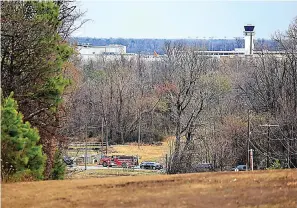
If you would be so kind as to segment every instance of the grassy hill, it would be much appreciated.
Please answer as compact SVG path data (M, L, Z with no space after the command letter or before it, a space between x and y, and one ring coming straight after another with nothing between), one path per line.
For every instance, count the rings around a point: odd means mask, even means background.
M177 207L190 207L211 208L209 207L233 208L237 207L244 208L296 208L297 204L297 170L258 171L250 172L227 172L172 175L163 175L115 177L91 179L84 179L57 181L47 181L6 184L2 184L2 207L22 208L33 207L43 208L48 207L63 207L67 208L82 207L88 208L95 207Z

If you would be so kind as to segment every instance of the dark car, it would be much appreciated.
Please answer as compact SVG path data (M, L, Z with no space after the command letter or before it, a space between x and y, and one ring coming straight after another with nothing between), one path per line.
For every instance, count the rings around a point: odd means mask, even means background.
M196 164L198 165L194 166L194 171L197 172L205 172L214 171L214 168L212 164L210 163L202 163L200 164Z
M246 167L247 169L246 165L239 165L237 166L232 168L231 170L234 171L246 171Z
M140 168L143 169L151 169L158 170L163 169L163 167L160 163L154 162L143 162L140 164Z
M71 157L65 156L63 158L64 163L68 166L71 167L73 167L74 163L73 159L69 158Z

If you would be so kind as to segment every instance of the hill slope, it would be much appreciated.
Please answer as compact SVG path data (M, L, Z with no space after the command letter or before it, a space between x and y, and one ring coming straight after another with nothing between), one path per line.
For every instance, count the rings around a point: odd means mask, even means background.
M296 208L297 204L297 174L296 170L281 170L277 171L234 172L208 173L177 175L142 176L128 177L115 177L100 179L70 180L58 181L47 181L24 183L6 184L2 185L2 206L14 208L39 207L65 207L69 208L74 207L199 207L203 208L216 207L246 207L275 208L277 207Z

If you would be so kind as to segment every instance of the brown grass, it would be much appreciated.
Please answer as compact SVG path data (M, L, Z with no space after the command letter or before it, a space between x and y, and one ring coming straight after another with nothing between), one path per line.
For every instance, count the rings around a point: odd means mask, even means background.
M237 207L242 208L296 208L297 204L297 170L278 170L274 171L234 172L206 173L175 175L171 175L112 177L100 179L86 179L55 181L48 181L6 184L2 185L2 207L19 208L36 207L40 208L49 207L65 207L69 208L78 207L143 207L198 207L205 208L228 207L233 208Z
M167 142L163 142L161 146L151 145L140 145L138 148L137 144L135 145L116 145L112 146L113 148L113 153L111 154L126 155L136 155L140 156L140 161L159 161L164 160L166 152L167 154L169 149Z
M112 146L108 148L108 155L136 155L140 156L140 161L157 161L164 160L165 156L169 151L169 141L173 141L172 140L173 137L168 137L162 144L161 146L153 145L141 145L138 147L137 143L133 143L125 145L112 145ZM78 153L74 151L72 152L68 152L68 155L71 156L75 157L77 156L84 155L85 152L82 150ZM98 152L96 151L88 150L88 154L98 154Z
M120 169L110 168L108 169L104 169L90 170L78 172L67 176L68 179L76 179L95 178L100 178L116 176L138 176L143 175L141 176L150 175L156 175L161 173L157 171L147 170L142 170L124 169Z

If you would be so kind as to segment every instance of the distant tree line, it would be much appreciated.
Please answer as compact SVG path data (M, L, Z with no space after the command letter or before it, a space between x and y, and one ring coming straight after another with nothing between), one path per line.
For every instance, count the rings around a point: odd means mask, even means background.
M155 50L159 54L165 54L164 45L166 41L178 42L182 42L185 44L198 47L204 50L211 50L220 51L224 50L229 51L233 50L236 48L244 48L244 38L226 39L174 39L170 40L164 39L136 39L128 38L130 39L118 38L102 38L80 37L74 37L70 39L72 43L86 44L90 44L93 46L101 46L113 44L118 44L123 45L127 47L127 53L134 53L153 54ZM259 50L264 47L268 50L277 50L277 46L274 41L267 39L255 39L255 49Z

